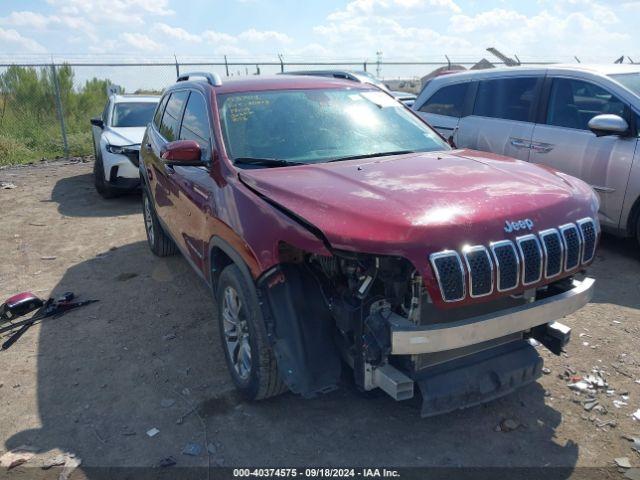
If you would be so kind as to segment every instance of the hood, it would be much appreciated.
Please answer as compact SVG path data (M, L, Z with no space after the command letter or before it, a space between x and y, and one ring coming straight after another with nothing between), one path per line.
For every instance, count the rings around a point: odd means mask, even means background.
M426 261L428 254L445 248L459 250L465 245L483 244L530 233L526 230L506 232L505 223L529 219L534 232L590 216L596 218L598 203L594 193L584 182L551 169L496 155L469 150L456 150L443 152L411 154L400 156L268 169L243 170L239 176L245 184L320 229L334 248L360 252L403 256L416 261L418 256Z
M138 145L141 143L147 126L142 127L109 127L104 131L103 136L107 142L109 144L117 146Z

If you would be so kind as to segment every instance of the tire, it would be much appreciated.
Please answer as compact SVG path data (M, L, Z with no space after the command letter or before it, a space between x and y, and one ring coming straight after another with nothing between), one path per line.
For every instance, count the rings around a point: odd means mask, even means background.
M93 171L94 175L94 184L97 191L103 198L108 199L116 197L120 195L120 192L108 185L104 175L104 168L102 159L95 150L95 146L94 145L95 158Z
M217 308L220 337L228 369L235 386L243 396L249 400L262 400L282 393L287 390L279 375L275 358L267 340L262 316L253 285L249 285L237 266L232 264L223 269L218 282L217 293Z
M161 225L156 214L151 198L146 188L143 188L142 194L143 210L143 217L148 244L151 250L156 256L163 257L171 256L176 254L177 248L174 242L164 230Z

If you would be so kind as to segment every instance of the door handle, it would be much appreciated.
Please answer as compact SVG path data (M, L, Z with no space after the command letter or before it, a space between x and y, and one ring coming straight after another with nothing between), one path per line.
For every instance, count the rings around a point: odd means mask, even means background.
M528 142L522 139L515 138L511 138L510 140L510 144L515 147L521 149L525 148L527 149L531 148L531 144Z
M540 154L548 153L552 151L554 147L554 145L541 143L532 143L531 145L531 149L537 153L542 153Z

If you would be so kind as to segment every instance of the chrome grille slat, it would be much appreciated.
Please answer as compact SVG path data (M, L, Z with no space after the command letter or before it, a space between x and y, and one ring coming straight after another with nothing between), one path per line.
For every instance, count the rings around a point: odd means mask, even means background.
M467 298L467 282L470 298L489 296L494 292L503 292L539 283L543 278L550 279L574 272L582 265L592 261L594 257L599 231L597 219L587 217L579 220L575 223L568 223L555 228L551 228L517 237L514 241L506 239L490 243L488 248L483 245L467 246L462 249L462 253L452 250L445 250L431 254L429 258L444 302L455 302Z
M559 227L563 241L565 253L564 258L564 270L567 271L573 270L579 266L581 257L581 237L575 224L571 223L570 224L566 224Z
M543 260L542 249L537 236L532 233L527 235L515 238L521 258L522 266L522 284L526 286L536 283L542 279L542 268Z
M430 260L438 281L442 297L445 302L449 302L460 301L466 297L466 289L463 266L459 254L455 251L449 249L444 251L435 253L430 255Z
M485 296L493 293L493 263L486 247L479 245L466 248L463 253L468 272L470 296L474 298Z
M516 288L519 282L520 272L520 260L513 242L509 240L502 240L504 241L492 242L490 246L495 262L496 267L497 289L500 293L506 291Z
M562 273L564 250L563 243L560 234L557 229L553 228L539 232L539 235L545 258L544 267L544 274L545 278L552 278Z
M583 264L592 260L595 253L595 248L597 233L595 223L591 218L584 218L577 221L578 228L580 233L583 246L582 251L581 263Z

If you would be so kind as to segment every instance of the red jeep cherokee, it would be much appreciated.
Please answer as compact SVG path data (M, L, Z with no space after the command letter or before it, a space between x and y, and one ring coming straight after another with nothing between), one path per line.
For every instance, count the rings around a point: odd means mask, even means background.
M537 379L543 363L533 345L542 344L558 355L569 339L570 329L555 320L575 311L590 301L594 281L581 274L593 258L599 235L597 196L585 183L560 172L497 155L452 148L413 112L374 86L324 78L282 76L224 82L208 72L184 75L164 93L143 141L140 166L146 231L151 250L160 257L180 251L211 287L217 302L219 328L229 370L237 388L250 399L261 399L289 390L307 397L336 388L343 369L351 369L359 390L380 388L399 401L410 398L420 390L423 416L465 407L495 398Z

